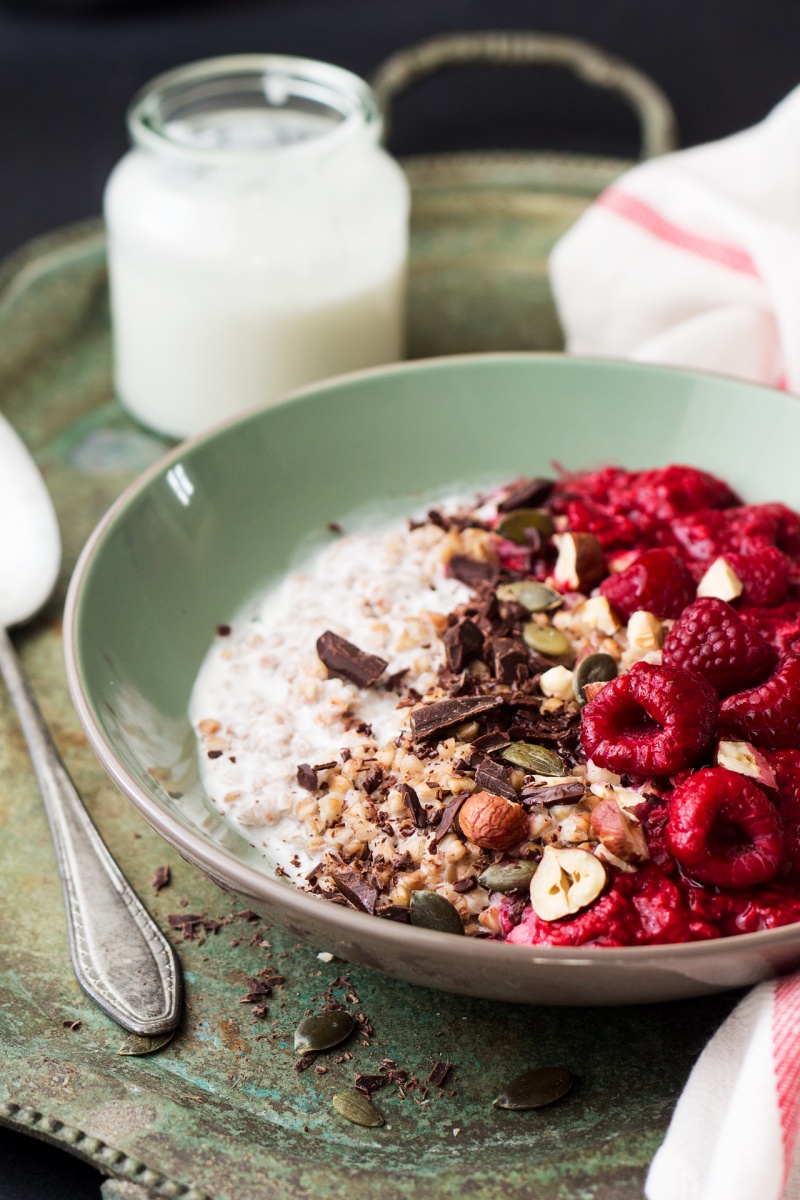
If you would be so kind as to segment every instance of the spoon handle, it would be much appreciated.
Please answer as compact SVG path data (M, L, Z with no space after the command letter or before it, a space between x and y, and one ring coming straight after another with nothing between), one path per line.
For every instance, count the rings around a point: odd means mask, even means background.
M19 716L41 792L52 835L65 900L72 961L77 979L96 1004L127 1030L147 1037L175 1029L180 1017L182 989L180 970L175 953L139 900L102 841L60 757L36 703L7 631L0 626L0 670Z

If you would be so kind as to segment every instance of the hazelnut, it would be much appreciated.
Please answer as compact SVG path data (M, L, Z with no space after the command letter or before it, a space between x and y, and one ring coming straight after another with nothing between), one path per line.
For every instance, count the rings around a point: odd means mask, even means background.
M718 598L726 602L730 602L740 596L743 591L743 583L730 566L724 557L718 557L709 567L698 584L697 591L698 598L705 597Z
M660 649L663 642L663 626L658 617L646 610L637 610L630 617L627 627L627 636L629 647L644 653Z
M776 776L765 756L753 746L746 742L723 740L718 745L714 759L715 765L751 777L761 786L773 789L777 788Z
M530 887L531 903L535 913L541 920L552 921L576 913L590 904L601 894L606 882L606 874L602 863L589 851L581 849L561 849L551 846L547 846Z
M472 794L466 801L459 812L459 822L462 833L473 844L486 849L505 850L525 839L528 832L528 817L523 807L504 798L485 791Z
M553 697L563 700L570 700L574 698L573 683L573 672L560 665L547 670L540 676L539 683L540 689L546 697Z
M593 808L591 816L591 829L610 853L625 862L634 863L645 862L649 857L649 852L643 832L638 824L632 821L622 809L616 799L603 800Z
M557 584L575 590L582 591L587 590L599 582L607 574L606 560L601 544L592 533L564 533L559 540L558 557L554 568L553 577Z

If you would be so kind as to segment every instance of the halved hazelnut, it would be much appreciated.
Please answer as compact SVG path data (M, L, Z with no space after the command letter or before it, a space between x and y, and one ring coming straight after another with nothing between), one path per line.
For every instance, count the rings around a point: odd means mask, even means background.
M641 827L630 819L620 806L616 799L607 799L601 801L593 810L591 816L591 830L614 856L626 862L633 863L645 862L649 857L649 850Z
M574 615L583 630L590 632L597 631L609 636L621 629L621 623L611 607L605 596L595 596L589 598L575 611Z
M547 697L556 697L561 700L570 700L574 698L573 685L573 672L560 665L547 670L540 676L539 683L540 690Z
M553 576L556 583L574 590L584 591L600 582L607 572L606 560L601 544L593 534L571 532L563 534L559 539L558 556L554 569Z
M717 598L726 602L730 602L740 596L743 591L743 583L730 566L724 557L719 557L712 563L699 582L696 593L698 598L707 597Z
M663 642L663 628L661 620L651 612L644 610L637 610L630 617L627 627L627 638L629 646L638 651L645 652L660 649Z
M591 904L601 894L606 882L606 874L602 863L591 853L582 849L564 849L548 846L545 850L537 871L532 880L530 889L531 903L535 913L542 920L553 921L577 912Z
M750 743L725 740L721 740L718 745L714 759L715 765L750 777L762 786L774 789L778 787L775 774L765 756Z
M526 811L521 805L486 791L474 793L466 800L459 813L459 824L464 837L473 844L485 849L506 850L522 841L528 835L528 819Z

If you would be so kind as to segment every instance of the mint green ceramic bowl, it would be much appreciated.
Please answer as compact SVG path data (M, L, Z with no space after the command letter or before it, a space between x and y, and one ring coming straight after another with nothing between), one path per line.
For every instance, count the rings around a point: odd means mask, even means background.
M65 644L70 690L89 740L104 767L145 818L184 856L242 903L328 951L414 982L489 998L559 1004L629 1003L683 997L750 983L800 962L800 925L713 942L672 947L605 949L524 948L445 935L377 919L315 899L275 877L266 861L210 807L199 782L193 735L186 715L190 691L217 624L233 616L248 598L283 571L300 544L369 504L409 511L418 495L442 486L546 472L554 460L572 469L612 462L642 467L678 462L696 464L722 475L750 501L778 499L800 508L800 403L788 395L716 377L630 364L517 354L421 361L353 375L305 389L281 405L251 413L176 449L121 497L90 539L75 571L67 603Z

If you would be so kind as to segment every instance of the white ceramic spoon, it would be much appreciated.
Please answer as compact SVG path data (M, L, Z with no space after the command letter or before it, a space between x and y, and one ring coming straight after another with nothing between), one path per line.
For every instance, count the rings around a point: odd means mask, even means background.
M99 836L56 749L32 695L7 629L30 619L44 604L56 583L62 556L57 520L50 496L32 458L11 426L0 415L0 670L18 713L39 784L51 830L64 893L73 966L79 982L95 1002L126 1029L146 1037L174 1030L180 1016L182 986L179 967L173 950L138 899Z

